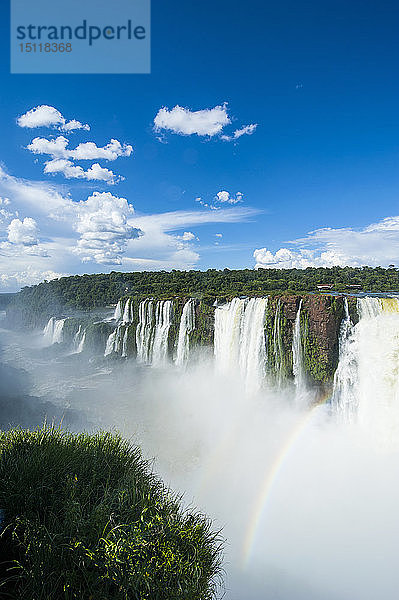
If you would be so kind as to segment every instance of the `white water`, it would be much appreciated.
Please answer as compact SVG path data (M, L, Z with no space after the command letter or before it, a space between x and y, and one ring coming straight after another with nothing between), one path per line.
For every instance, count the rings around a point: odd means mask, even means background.
M51 317L43 331L44 341L46 345L52 345L56 343L61 343L63 340L63 327L66 319L56 319L55 317Z
M139 310L139 322L136 329L137 361L143 363L148 364L150 361L150 353L152 334L154 323L153 315L154 307L154 301L146 299L140 303Z
M334 376L334 386L332 398L332 403L339 415L340 419L347 423L351 423L356 413L358 405L357 389L358 373L358 340L355 334L355 330L349 314L348 301L345 296L344 303L344 317L340 327L339 344L339 360L337 369Z
M122 333L123 330L121 325L118 326L109 336L107 340L105 349L104 356L107 356L113 353L120 353L122 349L123 340Z
M123 338L122 345L122 357L127 357L127 342L128 338L129 326L126 326Z
M293 362L293 370L295 389L295 399L298 404L300 404L305 401L307 393L306 376L303 357L303 344L301 326L301 316L302 300L301 298L299 305L294 325L292 346Z
M128 298L125 304L124 309L122 321L123 324L127 324L133 321L133 308L130 297Z
M177 366L183 366L188 362L190 347L189 335L195 328L195 300L190 299L184 305L181 317L179 329L177 346L175 362Z
M169 332L173 317L173 304L170 300L154 302L147 299L140 303L139 310L139 322L136 331L137 357L138 362L160 366L166 365L168 361L168 356Z
M277 305L276 312L274 317L273 340L273 349L275 365L276 382L277 386L281 388L283 384L283 350L281 336L281 302L279 298Z
M74 336L73 341L73 354L77 354L82 352L83 351L86 338L86 330L82 328L82 324L81 326L80 324L78 330Z
M155 325L153 342L152 347L152 364L156 366L163 366L167 364L168 358L168 336L173 317L173 305L172 301L169 300L165 301L158 301L156 306L155 317Z
M355 422L379 445L399 448L399 301L395 298L385 299L367 297L359 299L357 303L359 318L359 322L353 326L347 312L341 328L340 351L339 365L336 373L333 397L333 404L344 421Z
M81 336L76 352L76 353L80 353L83 351L86 339L86 330L84 330L82 335Z
M214 352L218 371L224 374L230 374L239 372L247 391L251 393L260 389L264 381L266 368L266 342L264 329L267 305L267 298L261 298L243 299L235 298L229 303L215 309Z
M367 386L375 386L368 399L377 406L387 404L387 415L372 420L366 429L358 414L349 427L332 419L323 406L309 412L295 409L288 389L270 399L266 390L252 398L245 397L230 370L225 378L214 375L210 363L201 363L186 371L137 369L134 364L111 363L112 372L85 376L76 373L84 361L76 361L71 368L57 361L48 369L48 351L43 362L19 363L24 353L14 343L3 348L12 365L28 370L35 385L28 407L32 413L40 399L36 395L38 389L45 388L49 398L88 414L91 426L119 429L130 439L140 442L146 457L156 457L155 470L177 491L184 493L186 501L211 517L215 527L222 527L226 539L226 600L396 600L399 581L397 558L399 547L399 521L396 514L399 501L399 452L381 452L373 445L374 424L389 441L394 435L389 416L395 421L394 391L399 361L393 341L397 330L397 301L359 300L362 327L353 326L346 310L347 328L359 342L356 352L356 398L364 399L359 394L360 380L366 376ZM81 395L71 396L64 391L79 387ZM344 337L341 330L341 364L344 354ZM26 334L21 344L35 343ZM388 353L388 366L381 368ZM39 360L35 351L31 360ZM366 403L366 413L373 412Z
M113 318L115 321L119 321L121 319L122 315L122 300L120 299L117 304L114 313Z

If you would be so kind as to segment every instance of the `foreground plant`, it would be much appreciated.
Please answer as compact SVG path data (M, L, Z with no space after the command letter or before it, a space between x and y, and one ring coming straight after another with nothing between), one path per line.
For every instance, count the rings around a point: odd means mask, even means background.
M53 427L33 431L15 429L0 433L0 507L3 517L0 545L0 596L33 600L51 599L110 600L209 600L215 597L221 582L221 540L219 534L212 531L207 517L182 510L180 503L151 472L138 449L117 435L106 433L75 435Z

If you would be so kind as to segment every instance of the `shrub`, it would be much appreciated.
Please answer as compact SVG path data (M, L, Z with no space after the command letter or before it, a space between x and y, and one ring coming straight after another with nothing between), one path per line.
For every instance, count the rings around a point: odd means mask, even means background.
M15 429L0 433L0 508L4 517L0 542L0 554L11 553L13 560L3 564L0 573L0 596L33 600L51 599L108 600L207 600L215 597L221 582L221 541L219 533L214 533L207 517L181 509L179 498L171 494L153 474L137 448L117 435L108 433L88 434L73 434L57 428L45 427L34 431Z

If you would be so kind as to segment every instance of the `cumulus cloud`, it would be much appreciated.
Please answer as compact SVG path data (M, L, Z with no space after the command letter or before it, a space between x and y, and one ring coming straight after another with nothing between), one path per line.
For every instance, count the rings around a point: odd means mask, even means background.
M193 231L200 225L210 223L238 223L249 220L258 211L240 206L222 205L218 211L202 210L178 211L157 214L137 215L129 201L106 192L91 194L88 198L79 202L73 200L66 188L45 182L28 181L11 176L0 167L0 197L2 201L0 208L13 209L13 217L0 226L0 255L0 271L3 276L0 282L2 290L15 290L21 285L29 285L43 280L74 273L110 272L117 264L121 270L164 269L192 269L200 258L201 246L191 247L197 238ZM18 241L32 242L40 229L40 242L32 246L9 242L7 227L14 218L18 219ZM36 232L28 227L25 218L34 220L37 226ZM22 238L22 231L31 238Z
M27 216L22 222L20 219L13 219L8 227L8 241L13 244L20 244L24 246L28 246L37 245L38 241L37 237L38 233L37 224L35 220Z
M349 228L322 228L309 233L306 237L291 241L292 249L282 247L274 253L265 247L254 250L254 256L256 263L255 268L297 268L343 266L352 266L357 267L365 265L386 267L390 264L399 264L399 216L392 216L361 229Z
M193 232L184 232L182 236L180 236L183 242L184 241L191 241L197 238L196 237Z
M177 105L170 110L166 107L160 109L157 114L154 120L154 127L157 132L164 130L170 131L176 134L206 136L212 137L221 133L223 127L231 122L227 112L227 103L210 109L192 111Z
M87 142L78 144L75 149L68 149L69 140L63 136L58 136L57 138L51 139L36 137L32 141L26 148L35 154L44 154L49 155L53 158L60 158L78 160L98 160L103 159L109 161L113 161L122 156L130 156L133 150L132 146L127 144L121 144L118 140L113 139L106 145L102 147L98 147L94 142Z
M10 204L10 200L7 198L1 198L0 196L0 224L3 224L11 219L11 217L16 216L13 212L10 212L9 208Z
M47 105L41 105L29 110L17 119L17 123L20 127L27 128L49 127L58 129L62 131L71 131L79 129L90 130L90 126L87 124L82 124L79 120L74 119L67 121L61 113L54 107Z
M213 137L218 137L225 141L235 141L245 135L252 135L258 126L256 123L245 125L235 130L230 134L224 133L226 126L231 125L232 120L228 113L226 102L213 108L194 111L177 105L170 110L166 106L160 109L154 119L154 128L155 132L160 133L167 131L181 135L193 135Z
M76 165L71 161L66 159L54 159L45 163L44 173L49 174L54 174L59 173L64 175L68 179L85 179L91 181L95 180L98 181L104 181L110 184L114 184L124 178L114 175L113 171L103 167L101 167L99 163L93 163L89 169L85 170L80 166Z
M128 220L134 213L133 207L129 205L126 199L117 197L108 192L95 192L86 200L75 204L77 217L74 228L81 236L77 243L75 251L85 263L92 260L99 264L121 264L121 255L125 252L128 240L139 236L141 231L129 224Z
M228 191L222 190L216 194L215 199L216 202L231 204L237 204L243 201L243 195L241 192L237 192L233 197Z

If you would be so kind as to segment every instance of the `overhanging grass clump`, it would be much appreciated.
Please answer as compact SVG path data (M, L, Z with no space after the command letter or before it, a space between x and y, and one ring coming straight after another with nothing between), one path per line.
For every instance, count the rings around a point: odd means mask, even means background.
M108 600L116 599L159 600L207 600L215 597L220 581L221 542L218 534L212 532L209 520L200 514L192 514L181 509L179 502L152 473L136 447L114 434L73 434L54 428L44 428L33 431L15 429L0 433L0 507L4 515L0 540L0 561L8 561L0 566L0 596L33 600L51 599Z

